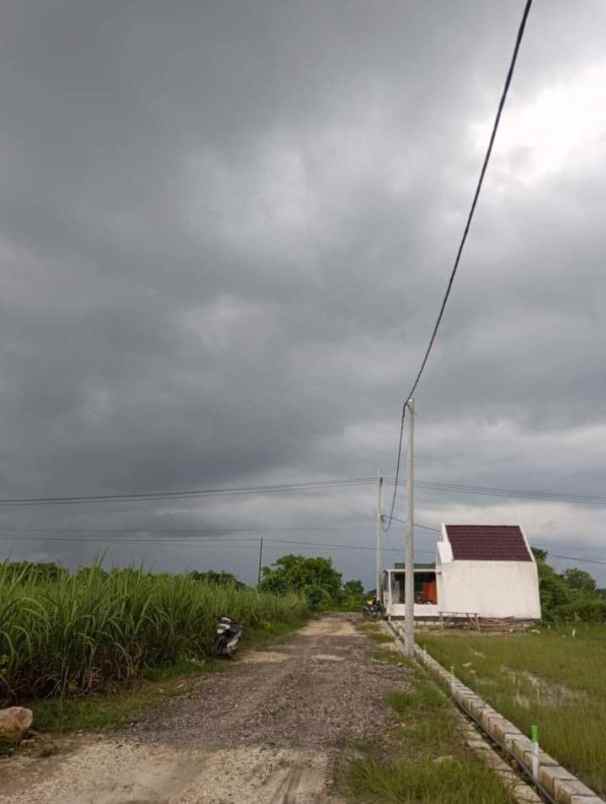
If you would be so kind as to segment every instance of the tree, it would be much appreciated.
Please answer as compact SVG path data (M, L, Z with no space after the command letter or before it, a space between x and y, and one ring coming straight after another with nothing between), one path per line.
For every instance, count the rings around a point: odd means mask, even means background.
M572 568L559 575L547 562L548 551L532 548L536 560L539 579L539 587L543 619L549 622L568 621L585 621L602 622L606 621L606 601L600 593L592 576L586 571Z
M595 593L597 586L595 580L588 572L576 568L572 568L565 571L562 576L570 588L581 593Z
M363 604L364 598L364 588L362 582L357 579L353 579L343 584L342 590L340 596L340 609L350 611L358 611Z
M346 597L359 598L364 598L364 588L362 582L358 579L353 579L343 584L343 593Z
M543 619L550 621L555 619L559 607L569 604L572 598L571 590L564 580L546 561L547 555L547 551L540 550L533 548L538 570L540 599Z
M321 557L308 557L300 555L289 554L279 558L271 567L262 567L262 580L259 586L260 590L281 594L292 591L305 593L310 608L322 608L337 600L341 589L341 574L332 566L332 560Z
M224 571L216 571L210 570L202 572L194 571L189 573L190 577L194 580L205 583L213 584L221 586L233 586L236 588L242 588L246 585L231 573Z

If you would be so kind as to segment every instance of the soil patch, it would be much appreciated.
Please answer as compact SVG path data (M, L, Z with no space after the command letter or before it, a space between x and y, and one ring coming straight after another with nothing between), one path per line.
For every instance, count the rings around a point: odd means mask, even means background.
M245 664L266 663L278 663L289 660L288 654L269 651L251 651L239 661Z

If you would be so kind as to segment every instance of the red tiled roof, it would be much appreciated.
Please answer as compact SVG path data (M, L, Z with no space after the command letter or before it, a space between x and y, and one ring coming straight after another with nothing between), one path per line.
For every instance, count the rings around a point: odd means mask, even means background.
M532 559L519 526L489 525L446 525L447 535L452 547L454 559L465 560L517 561L531 561Z

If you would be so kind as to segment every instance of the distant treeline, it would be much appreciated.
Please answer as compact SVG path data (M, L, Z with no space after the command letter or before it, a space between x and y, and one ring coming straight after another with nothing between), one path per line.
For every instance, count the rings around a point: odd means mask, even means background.
M263 567L260 590L280 595L293 592L303 595L310 610L337 609L359 610L364 598L364 589L360 580L344 581L329 558L294 555L281 556L271 567ZM591 622L606 622L606 589L599 589L595 580L589 572L574 567L559 574L549 563L547 551L533 548L538 568L543 619L547 623L576 621ZM54 582L73 577L85 578L93 570L97 577L111 574L99 566L82 568L71 574L64 567L52 562L41 563L22 561L0 563L5 579L10 577L16 581L31 584ZM194 571L183 575L202 584L242 590L247 586L232 573L212 570ZM112 574L123 573L149 574L140 569L112 570Z
M537 562L543 620L547 622L568 622L572 621L589 622L606 622L606 590L597 588L596 582L590 573L575 567L558 574L547 562L548 552L534 547L533 552Z
M72 574L62 566L53 562L31 562L27 561L8 562L1 564L5 576L28 583L37 583L57 581L73 576L83 577L94 571L97 576L109 578L110 572L98 565L81 567ZM231 573L223 571L210 571L192 571L184 574L196 581L223 586L232 586L242 590L246 585ZM152 575L157 573L146 572L140 569L126 568L118 570L112 570L112 572L132 573Z

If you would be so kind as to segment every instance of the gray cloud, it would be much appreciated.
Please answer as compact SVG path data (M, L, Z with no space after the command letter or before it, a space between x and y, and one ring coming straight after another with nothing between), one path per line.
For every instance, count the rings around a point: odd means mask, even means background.
M521 9L519 3L436 3L422 3L233 3L5 3L0 14L0 410L0 496L60 495L230 485L366 475L391 467L400 406L430 333L467 209ZM600 35L604 6L596 0L578 8L562 1L535 5L489 176L442 332L417 399L419 475L425 478L600 494L606 475L602 452L605 422L603 223L606 64ZM117 545L89 529L218 528L277 529L295 541L294 527L326 527L297 534L311 542L372 544L374 491L366 490L160 505L0 510L4 543L13 556L56 557L73 565L108 547L112 561L143 560L158 567L221 566L254 577L256 541L193 546L183 541ZM420 516L433 523L445 518L520 520L534 540L563 552L603 555L599 509L419 493ZM339 550L334 553L345 574L372 578L373 553ZM89 530L78 543L26 540L36 526ZM288 548L268 540L268 558ZM423 548L431 550L431 537L418 534Z

